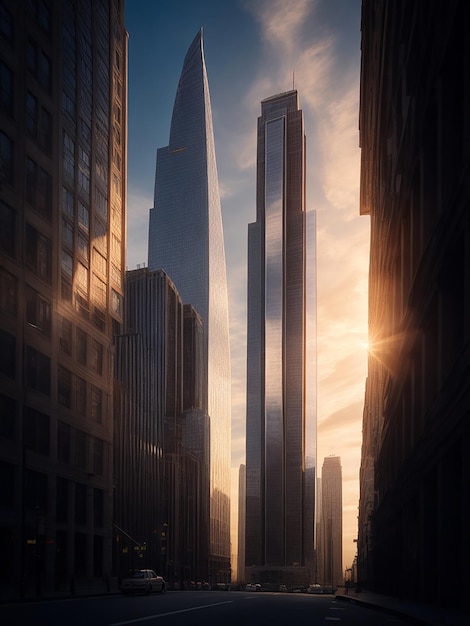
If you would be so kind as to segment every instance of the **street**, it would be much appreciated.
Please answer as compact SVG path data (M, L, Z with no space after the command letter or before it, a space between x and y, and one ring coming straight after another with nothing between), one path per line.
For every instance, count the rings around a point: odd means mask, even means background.
M285 593L247 592L189 591L143 596L124 596L120 595L19 603L0 606L0 623L5 626L129 626L136 624L143 626L161 625L182 626L204 625L211 626L247 626L265 624L272 626L298 624L320 625L334 622L344 626L397 626L406 622L389 614L335 599L333 595L316 595Z

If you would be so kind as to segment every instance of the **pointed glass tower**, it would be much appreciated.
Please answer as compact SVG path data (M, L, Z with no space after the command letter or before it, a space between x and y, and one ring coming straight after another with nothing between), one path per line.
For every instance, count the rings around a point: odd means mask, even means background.
M184 303L192 304L203 318L205 333L204 375L206 382L202 408L208 411L210 421L210 456L211 478L210 509L210 536L211 576L223 580L230 575L230 507L231 383L227 288L224 244L209 90L203 50L203 41L201 28L186 54L173 108L169 145L157 150L154 206L150 211L148 266L150 270L163 269L175 284Z

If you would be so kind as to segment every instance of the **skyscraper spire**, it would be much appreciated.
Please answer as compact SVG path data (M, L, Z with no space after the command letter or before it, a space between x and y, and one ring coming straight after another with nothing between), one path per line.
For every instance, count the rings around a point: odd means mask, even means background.
M184 303L193 305L202 317L204 325L204 362L202 375L205 379L202 408L209 413L211 449L210 454L211 476L210 512L211 522L211 566L213 570L230 572L230 448L231 409L230 386L231 382L226 271L223 232L210 98L203 48L202 28L200 29L190 46L185 57L175 99L171 124L169 146L158 149L155 184L154 206L150 211L148 266L150 270L163 269L175 284Z

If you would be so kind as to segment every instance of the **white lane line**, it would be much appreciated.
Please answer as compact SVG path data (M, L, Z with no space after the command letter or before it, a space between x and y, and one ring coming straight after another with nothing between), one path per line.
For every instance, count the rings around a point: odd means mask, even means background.
M234 601L225 601L221 602L184 609L158 614L153 615L135 619L128 620L121 622L111 624L108 626L123 626L128 624L132 624L162 617L193 611L222 605L231 603Z

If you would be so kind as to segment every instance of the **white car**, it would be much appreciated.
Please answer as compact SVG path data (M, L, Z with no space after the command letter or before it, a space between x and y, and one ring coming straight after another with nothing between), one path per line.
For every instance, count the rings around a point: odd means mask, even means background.
M153 570L147 569L137 569L133 570L129 570L126 575L122 579L120 588L123 594L134 593L140 593L165 592L165 583L164 579L156 574Z
M311 584L307 589L307 593L312 594L321 594L323 593L323 589L320 584Z

